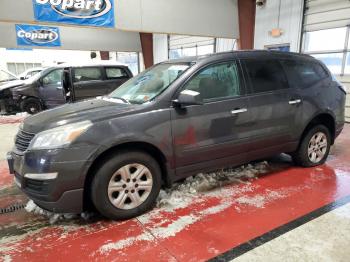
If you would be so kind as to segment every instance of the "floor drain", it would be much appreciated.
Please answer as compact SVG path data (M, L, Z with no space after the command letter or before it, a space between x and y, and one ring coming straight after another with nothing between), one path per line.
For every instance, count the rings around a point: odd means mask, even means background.
M21 209L25 208L26 204L20 203L17 203L13 204L9 206L4 208L0 208L0 214L4 214L14 212Z

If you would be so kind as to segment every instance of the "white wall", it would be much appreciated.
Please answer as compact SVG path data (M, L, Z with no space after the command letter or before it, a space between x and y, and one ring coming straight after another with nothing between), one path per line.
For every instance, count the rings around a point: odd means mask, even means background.
M298 52L299 48L301 33L303 10L303 0L271 0L267 0L265 6L256 8L255 34L254 45L254 49L265 49L266 46L284 44L290 44L291 51ZM271 30L278 27L283 30L283 34L279 37L272 37L269 33ZM279 4L281 2L281 12L279 12Z
M154 64L156 64L163 61L168 60L168 35L166 34L153 34L153 48Z
M62 62L73 63L82 63L92 61L100 60L99 53L100 52L96 52L98 57L91 61L90 55L90 51L63 50L36 49L28 50L7 50L4 48L0 48L0 67L7 68L7 63L39 63L43 66L48 66L55 65Z

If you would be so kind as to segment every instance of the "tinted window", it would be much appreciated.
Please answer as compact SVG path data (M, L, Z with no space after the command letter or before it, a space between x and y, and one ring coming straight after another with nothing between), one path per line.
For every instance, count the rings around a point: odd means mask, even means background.
M96 67L97 68L90 67L92 68L77 68L75 69L75 73L74 82L90 81L95 80L102 80L102 76L100 68Z
M57 84L61 84L62 80L62 77L63 69L57 69L52 71L45 76L44 76L42 80L44 85Z
M284 72L279 62L275 60L243 60L245 65L249 76L252 87L254 93L268 92L270 91L288 88L288 83Z
M311 86L324 78L328 77L328 74L322 66L315 62L309 62L289 60L284 60L286 61L282 61L283 67L284 67L289 79L290 85L295 88L297 87L304 88Z
M110 67L112 68L106 68L106 75L108 79L112 79L128 77L128 75L124 69L122 68L116 68Z
M218 98L233 97L241 95L240 86L237 66L235 62L230 62L228 63L218 64L209 66L198 73L185 85L184 89L196 91L200 93L204 99L213 99Z

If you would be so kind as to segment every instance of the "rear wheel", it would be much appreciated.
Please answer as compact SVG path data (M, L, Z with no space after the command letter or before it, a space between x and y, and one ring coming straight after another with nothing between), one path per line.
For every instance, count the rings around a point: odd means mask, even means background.
M91 198L97 210L106 217L116 220L128 219L139 215L152 208L159 193L161 185L161 172L158 163L152 157L145 153L136 151L132 152L127 152L123 151L105 160L97 172L92 182L91 189Z
M319 165L324 163L328 156L330 148L331 142L330 132L329 132L328 128L322 125L317 125L309 130L305 136L303 137L298 150L292 155L294 162L298 165L305 167L310 167Z
M23 101L22 100L21 106L21 110L30 114L35 114L41 111L42 111L42 106L39 100L35 98L28 98Z

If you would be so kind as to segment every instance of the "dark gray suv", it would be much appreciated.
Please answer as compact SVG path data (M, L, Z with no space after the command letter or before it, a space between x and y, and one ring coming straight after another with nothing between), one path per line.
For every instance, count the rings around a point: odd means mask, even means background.
M108 96L63 106L26 118L17 135L13 151L8 154L9 167L18 186L41 207L56 212L80 212L92 204L104 216L114 219L126 219L139 215L152 207L162 186L203 171L209 171L228 166L236 166L253 160L265 158L284 152L291 154L295 163L306 168L324 163L328 155L330 147L344 126L345 90L332 76L325 66L314 58L299 54L264 51L240 51L174 60L158 64L126 82Z

